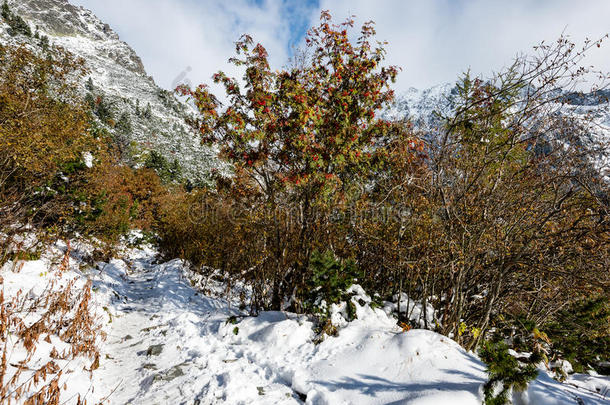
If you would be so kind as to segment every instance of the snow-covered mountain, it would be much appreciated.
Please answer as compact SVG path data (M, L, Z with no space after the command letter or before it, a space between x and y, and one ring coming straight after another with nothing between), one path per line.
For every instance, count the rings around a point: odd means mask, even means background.
M602 90L588 93L567 93L565 96L567 102L564 111L568 114L573 114L584 117L591 120L590 129L587 138L582 140L586 143L598 145L595 156L592 156L592 164L600 173L603 179L610 184L610 90Z
M557 91L559 98L564 100L563 104L557 106L557 110L562 114L581 118L588 128L588 132L582 140L584 144L593 146L592 151L595 155L591 157L592 166L596 168L607 182L610 182L610 90L600 90L586 93ZM426 136L431 131L436 132L440 123L440 117L450 115L453 108L452 99L457 90L455 85L445 83L424 90L412 88L397 96L394 105L383 112L385 116L392 119L408 119Z
M397 95L396 99L392 107L385 111L385 115L389 118L397 119L408 118L418 127L423 129L431 127L438 123L438 113L448 113L451 109L451 104L449 97L454 90L455 86L451 84L447 83L424 89L419 89L412 87L402 93Z
M120 138L135 163L142 161L150 150L155 150L171 162L175 159L180 163L185 177L196 183L206 182L210 169L219 165L214 153L208 148L201 145L199 138L186 126L185 119L192 111L189 106L167 91L157 86L152 77L148 76L140 58L128 44L120 40L119 35L87 9L70 4L67 0L9 0L8 4L13 13L22 17L30 26L33 36L29 37L20 34L11 36L7 25L0 20L0 41L7 43L27 43L33 47L43 47L43 37L47 37L50 44L61 46L74 54L83 58L90 72L90 79L83 83L83 94L89 93L96 101L102 99L111 108L114 122L128 122L127 130L123 124L121 132L109 125L110 131Z

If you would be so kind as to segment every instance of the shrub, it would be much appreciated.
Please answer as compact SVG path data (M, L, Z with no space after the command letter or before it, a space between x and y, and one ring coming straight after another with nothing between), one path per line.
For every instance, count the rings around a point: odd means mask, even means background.
M86 73L81 60L58 48L51 48L47 57L40 57L24 47L13 48L0 46L0 121L4 122L0 129L0 212L0 229L4 232L17 232L15 225L53 226L59 232L82 231L112 242L133 227L152 229L155 208L153 201L163 191L157 175L150 169L135 170L118 164L119 155L107 131L95 124L90 115L86 103L79 95L79 84ZM88 100L101 119L105 118L110 107L102 98L96 99L89 95ZM96 163L91 169L86 166L83 157L86 153L94 155Z
M544 329L553 343L554 349L564 358L571 362L576 372L585 372L589 367L600 371L604 370L602 362L610 360L610 304L607 298L603 296L583 299L574 303L567 308L558 313L553 321L545 325Z
M152 117L152 109L150 103L147 103L147 105L143 112L142 111L142 116L146 119L150 120Z
M364 185L367 191L363 203L375 208L387 204L398 213L396 221L378 221L373 218L362 221L349 236L358 244L356 258L376 287L368 290L387 294L405 290L411 298L423 301L433 297L433 306L438 309L441 332L455 337L458 342L472 349L502 317L512 318L521 313L540 326L551 320L562 305L587 292L607 290L610 280L607 268L610 218L604 183L598 172L591 167L590 160L605 145L585 142L592 124L587 118L577 119L562 112L562 96L556 95L557 82L569 86L576 77L568 73L573 66L574 47L561 38L555 47L538 47L540 55L517 59L514 66L488 80L464 75L452 93L451 108L437 127L426 128L428 140L421 151L425 165L404 170L406 153L397 145L395 159L388 147L390 165ZM554 78L541 86L537 79L542 76ZM472 333L459 333L464 323Z
M252 288L250 307L251 312L255 313L260 309L268 308L269 299L265 281L269 276L264 266L268 257L270 247L265 244L266 238L269 231L266 227L265 214L255 197L244 194L238 201L231 198L232 193L225 189L221 188L215 191L201 189L189 193L176 189L158 198L159 210L157 231L161 239L160 245L165 254L170 257L183 257L193 265L199 267L204 271L208 268L219 269L230 286L235 279L246 281ZM288 258L291 253L287 250Z
M115 126L115 128L118 132L119 133L125 135L130 134L132 131L132 126L131 119L128 113L127 112L123 112L120 117Z
M151 169L134 169L116 164L106 163L95 166L87 175L87 183L85 187L86 203L79 226L82 231L110 242L115 242L130 229L152 230L155 224L155 216L157 211L156 198L164 192L158 177Z
M45 35L40 36L39 45L44 52L48 52L50 48L49 41L48 37Z
M111 103L107 101L105 97L101 95L95 96L90 94L86 97L92 109L92 110L102 123L107 124L113 122L115 115L115 111L114 107Z
M85 152L95 152L100 144L88 131L89 120L86 107L78 95L78 82L85 72L83 61L60 49L53 48L47 57L41 57L24 47L5 47L0 45L0 143L0 212L0 228L5 230L8 225L37 225L66 223L73 202L64 193L66 185L78 183L78 168Z
M484 386L484 397L485 405L506 405L512 403L511 396L513 391L525 391L529 382L535 379L538 373L536 366L532 364L523 365L513 356L509 352L508 345L502 342L497 342L485 341L480 349L479 354L482 361L486 363L489 375L489 379Z
M333 252L327 250L323 253L314 250L310 262L310 271L311 275L307 282L307 292L304 294L307 298L306 307L309 311L320 312L321 308L321 300L325 301L326 306L324 312L326 313L330 308L330 304L337 303L343 300L349 301L349 297L346 297L346 290L355 283L362 280L363 274L352 260L338 260L335 256Z
M373 23L364 24L359 41L353 44L347 31L353 27L353 20L334 25L328 12L322 12L320 25L309 32L306 42L312 56L303 65L279 71L270 70L266 48L244 35L236 44L237 58L230 59L234 64L245 68L244 79L247 88L242 90L238 81L220 72L214 76L214 81L224 86L230 104L219 112L219 103L204 85L193 89L183 87L178 90L192 99L200 112L197 128L203 135L205 142L217 146L223 156L242 174L256 190L265 238L265 258L258 264L271 292L271 307L279 309L286 295L292 295L294 290L304 291L304 283L309 275L309 262L312 252L328 243L331 210L339 206L360 179L370 176L381 167L386 150L382 147L390 131L403 127L392 127L388 121L375 115L394 99L390 86L397 74L397 67L381 67L385 54L382 44L372 45L375 33ZM292 217L292 224L282 224L284 217Z
M350 42L351 20L335 25L324 11L320 25L309 31L305 56L286 69L271 71L265 48L245 35L237 43L237 56L230 61L244 69L243 82L218 72L213 81L224 86L227 102L224 108L204 84L194 89L182 87L177 90L190 98L200 112L194 124L206 143L216 146L234 169L234 177L218 179L217 189L198 192L177 203L178 211L165 208L160 230L166 236L163 246L197 264L219 268L230 278L245 281L253 290L253 308L280 308L290 298L295 310L303 310L310 300L311 281L338 283L332 265L324 272L312 265L314 251L332 250L338 257L352 257L364 275L362 283L366 290L384 297L404 292L412 299L422 303L426 328L428 302L437 309L439 330L473 350L497 324L520 315L540 326L555 318L560 307L587 292L607 290L610 280L607 270L610 217L605 184L590 159L605 146L588 142L591 122L563 113L564 98L556 88L574 86L584 72L577 63L583 53L562 37L553 46L541 45L533 56L518 57L512 66L489 79L464 74L450 94L448 111L438 111L434 123L420 132L407 121L390 121L377 115L392 101L391 84L398 70L380 66L385 56L383 45L371 46L374 35L373 23L364 24L358 43ZM190 225L183 220L201 203L208 214L197 213Z
M170 163L165 157L155 150L151 150L148 155L144 163L145 167L152 169L157 173L164 183L180 182L182 177L182 169L177 159L175 159Z
M61 380L65 377L63 371L57 363L63 360L69 360L81 356L89 357L92 362L89 370L94 371L99 365L99 351L96 344L100 338L104 338L99 320L94 318L91 309L91 281L81 288L75 288L75 280L62 279L62 272L66 270L70 253L69 245L59 268L53 268L44 294L38 295L32 292L18 292L11 296L0 291L0 304L2 308L0 315L0 342L2 343L0 369L0 402L5 403L13 402L31 404L60 404ZM51 335L67 344L67 348L60 354L53 348L48 359L41 361L37 357L47 358L47 354L38 352L43 339L50 342ZM44 342L42 352L49 346Z
M21 34L30 37L32 36L31 27L19 16L14 14L10 9L6 1L2 4L1 15L4 20L9 26L8 33L12 36L16 36L17 34Z

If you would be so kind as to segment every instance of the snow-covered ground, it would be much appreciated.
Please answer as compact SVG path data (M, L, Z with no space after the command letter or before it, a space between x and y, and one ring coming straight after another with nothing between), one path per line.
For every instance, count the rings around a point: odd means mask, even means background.
M328 337L316 345L312 322L306 317L284 312L265 312L256 317L247 317L226 300L204 295L193 286L180 259L157 264L155 251L149 248L126 250L122 258L88 267L78 260L79 251L75 248L68 273L71 277L93 280L95 310L108 336L101 346L100 367L92 374L83 370L91 361L75 361L66 366L66 403L75 403L75 393L85 394L90 405L105 397L110 404L435 404L480 404L482 400L481 386L486 378L485 367L474 354L466 352L451 339L427 330L403 331L385 311L356 304L358 319L342 326L337 337ZM566 384L557 383L542 369L539 377L515 403L530 404L610 404L610 379L604 377L573 375ZM21 288L30 288L41 283L46 270L50 272L51 262L44 256L41 260L26 262L20 272L12 272L8 267L2 269L5 293Z

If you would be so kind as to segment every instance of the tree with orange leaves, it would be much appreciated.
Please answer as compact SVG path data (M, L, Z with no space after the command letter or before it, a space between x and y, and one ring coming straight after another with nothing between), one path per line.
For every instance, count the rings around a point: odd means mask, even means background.
M356 41L351 42L349 32L354 26L352 18L335 25L327 11L321 13L321 25L310 30L306 37L306 60L301 66L275 71L270 68L267 51L260 43L255 45L251 37L244 35L236 44L237 57L230 60L234 65L246 68L242 82L221 72L214 75L213 81L224 86L228 102L224 107L204 84L194 89L180 87L178 91L192 100L201 113L197 125L205 142L217 146L223 156L235 166L236 172L244 174L258 189L264 202L274 211L278 205L287 201L297 208L300 224L298 251L301 257L297 263L286 263L285 269L297 269L297 273L305 272L312 249L310 241L314 226L314 214L345 197L345 192L356 182L381 169L388 153L384 143L397 136L397 127L377 115L393 100L394 94L390 87L398 72L395 66L381 66L385 56L384 43L373 42L375 31L373 21L364 24ZM284 251L281 235L275 231L276 247L274 255L278 262ZM274 302L278 303L281 280L275 280Z

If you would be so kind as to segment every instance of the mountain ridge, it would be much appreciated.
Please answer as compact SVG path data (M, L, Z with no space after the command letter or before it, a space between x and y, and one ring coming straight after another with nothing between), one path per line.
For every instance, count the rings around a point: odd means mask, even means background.
M65 0L9 0L8 4L12 11L24 19L31 27L34 37L29 37L21 34L11 35L7 24L0 21L0 41L15 45L26 44L34 48L43 46L38 38L47 37L49 44L59 46L84 59L89 72L88 80L82 84L82 90L91 102L103 102L111 115L98 120L98 124L110 132L121 149L126 163L135 166L143 165L153 150L170 162L177 161L181 165L183 179L194 185L210 184L212 169L221 169L225 166L219 161L214 151L201 143L199 136L186 124L186 120L193 115L194 110L171 92L157 86L152 77L148 76L141 60L137 54L110 26L96 17L94 13L81 6L76 6ZM118 121L123 121L121 126L117 126Z

